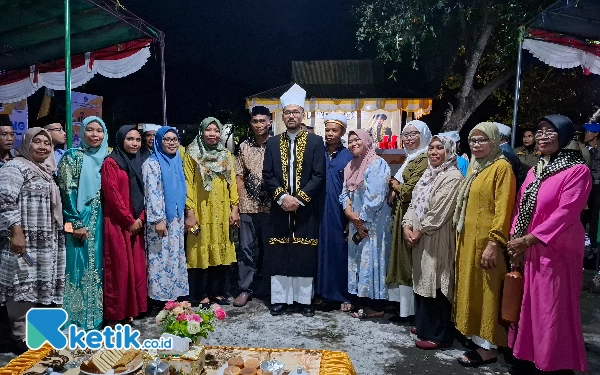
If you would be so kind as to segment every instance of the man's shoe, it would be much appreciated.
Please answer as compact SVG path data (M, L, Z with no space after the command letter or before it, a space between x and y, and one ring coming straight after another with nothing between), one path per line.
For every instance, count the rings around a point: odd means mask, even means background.
M301 314L306 317L313 317L315 314L315 309L314 305L306 305L308 306L303 306L301 310Z
M272 304L270 307L270 313L272 316L276 316L284 314L285 310L284 304Z
M233 306L235 307L244 307L251 298L249 293L247 292L243 292L238 295L238 297L234 299Z

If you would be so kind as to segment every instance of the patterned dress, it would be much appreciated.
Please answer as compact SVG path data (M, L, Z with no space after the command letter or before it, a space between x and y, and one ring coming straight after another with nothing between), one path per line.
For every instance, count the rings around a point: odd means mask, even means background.
M150 158L145 161L142 167L144 179L147 224L146 229L147 263L148 271L148 294L150 298L160 301L176 300L179 296L185 296L189 294L188 275L186 263L184 240L184 217L175 217L170 223L166 217L162 176L160 166L157 160ZM167 231L167 236L163 238L157 235L154 229L154 224L161 220L166 223Z
M69 320L66 324L74 324L85 329L95 329L100 327L103 319L103 291L102 287L103 273L103 229L101 195L100 190L94 199L89 202L81 212L77 212L77 200L79 181L83 160L83 151L76 149L70 149L63 156L60 163L57 177L61 195L65 222L72 223L73 229L88 228L88 238L84 241L77 240L70 234L66 234L66 279L64 303L63 308L69 313Z
M357 245L350 239L348 245L348 292L359 297L366 297L372 299L387 299L388 295L385 280L390 253L392 224L391 209L386 202L390 177L390 169L387 163L381 158L377 158L366 168L364 181L358 185L354 192L349 192L344 184L340 198L340 202L346 209L346 201L350 198L353 209L361 211L355 211L364 222L368 231L368 237L364 239ZM354 225L350 223L349 239L358 231Z
M10 299L47 305L54 303L62 305L65 282L65 238L52 216L50 197L50 184L17 158L6 163L0 170L0 179L2 183L0 190L0 300L4 302ZM29 266L24 259L11 251L8 239L10 235L9 227L14 224L22 225L25 237L27 254L35 261L35 266Z

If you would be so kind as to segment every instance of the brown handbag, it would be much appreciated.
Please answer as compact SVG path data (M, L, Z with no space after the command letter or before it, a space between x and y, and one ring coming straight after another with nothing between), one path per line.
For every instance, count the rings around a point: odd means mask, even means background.
M501 316L502 320L512 323L518 323L522 304L524 287L524 281L521 272L513 269L513 271L506 274L504 281L501 309Z

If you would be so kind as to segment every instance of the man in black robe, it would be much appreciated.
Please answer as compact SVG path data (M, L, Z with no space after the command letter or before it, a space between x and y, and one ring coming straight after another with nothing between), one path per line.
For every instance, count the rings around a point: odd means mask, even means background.
M313 282L318 268L318 249L319 229L322 211L319 206L319 194L324 185L325 173L325 156L323 152L323 139L319 136L301 130L306 92L296 84L282 96L283 118L287 131L268 140L265 152L263 170L263 179L267 190L272 200L270 215L269 234L269 243L265 250L264 262L268 265L268 271L271 276L271 304L270 311L272 315L282 315L286 304L298 303L302 305L301 313L305 316L314 316L314 307L312 303L314 288Z

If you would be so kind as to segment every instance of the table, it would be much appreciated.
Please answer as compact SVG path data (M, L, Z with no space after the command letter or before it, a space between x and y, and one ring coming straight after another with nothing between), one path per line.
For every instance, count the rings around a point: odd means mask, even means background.
M357 375L349 357L345 352L336 351L301 349L250 348L244 348L229 346L205 346L206 354L206 367L202 375L214 375L221 366L229 359L236 356L240 356L245 359L252 357L262 360L269 359L278 359L285 363L287 369L294 370L299 364L312 375ZM16 358L0 370L0 375L42 375L48 367L58 368L76 357L86 354L82 352L71 352L64 350L59 352L47 345L37 350L31 350ZM65 371L64 375L79 375L81 371L77 368ZM144 367L143 367L133 375L144 375Z

